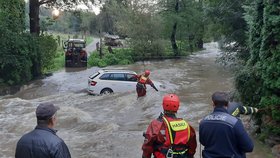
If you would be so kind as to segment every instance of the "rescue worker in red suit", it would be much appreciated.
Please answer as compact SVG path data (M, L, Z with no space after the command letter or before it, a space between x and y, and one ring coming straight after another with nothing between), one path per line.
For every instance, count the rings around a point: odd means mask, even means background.
M152 87L157 91L158 91L158 90L153 83L149 78L150 72L149 70L145 70L144 74L134 76L136 77L138 82L137 81L136 89L138 97L138 98L146 95L146 84L148 84Z
M156 119L151 122L146 131L143 135L145 138L142 148L143 151L142 158L151 158L153 153L154 158L193 158L196 151L197 144L195 131L186 121L181 118L177 118L176 115L180 102L178 96L174 94L168 94L164 96L162 105L164 112Z

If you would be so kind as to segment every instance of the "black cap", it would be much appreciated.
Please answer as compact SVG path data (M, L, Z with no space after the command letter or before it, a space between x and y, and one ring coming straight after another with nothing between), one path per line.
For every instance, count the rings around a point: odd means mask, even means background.
M55 105L49 102L45 102L47 103L40 103L37 108L36 111L36 116L38 120L47 120L53 116L56 112L58 109L59 111L59 107L53 106Z

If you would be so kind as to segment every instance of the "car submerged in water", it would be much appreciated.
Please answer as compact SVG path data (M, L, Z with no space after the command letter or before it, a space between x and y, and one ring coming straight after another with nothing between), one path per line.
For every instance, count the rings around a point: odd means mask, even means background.
M97 95L101 94L107 94L123 92L129 92L136 91L137 78L135 77L136 73L136 72L128 70L108 69L102 69L89 76L88 81L88 87L87 89L88 93ZM156 87L162 87L161 85L156 82L154 83ZM147 88L151 90L153 89L148 84Z
M68 39L68 40L64 42L65 55L65 67L87 67L87 53L84 49L86 46L86 41L83 39Z

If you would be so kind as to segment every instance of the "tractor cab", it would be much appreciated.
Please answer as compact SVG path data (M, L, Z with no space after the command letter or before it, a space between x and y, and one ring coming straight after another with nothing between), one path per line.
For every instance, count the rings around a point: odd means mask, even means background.
M86 47L86 43L84 39L70 39L66 41L65 40L63 48L65 49L65 66L68 67L86 67L87 65L87 53L84 48Z

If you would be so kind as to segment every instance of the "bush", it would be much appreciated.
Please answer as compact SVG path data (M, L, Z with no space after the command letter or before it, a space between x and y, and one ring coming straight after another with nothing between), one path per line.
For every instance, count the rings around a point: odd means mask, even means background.
M57 45L58 47L56 40L52 37L54 36L48 36L44 35L39 37L39 51L42 57L41 59L42 61L42 72L45 72L50 69L54 68L54 60L57 54L56 55Z
M92 52L88 60L88 65L91 66L95 66L104 67L110 65L121 65L130 64L134 62L133 58L132 57L132 53L131 49L115 49L113 50L114 54L109 53L109 52L104 50L105 55L104 55L101 60L97 51Z

